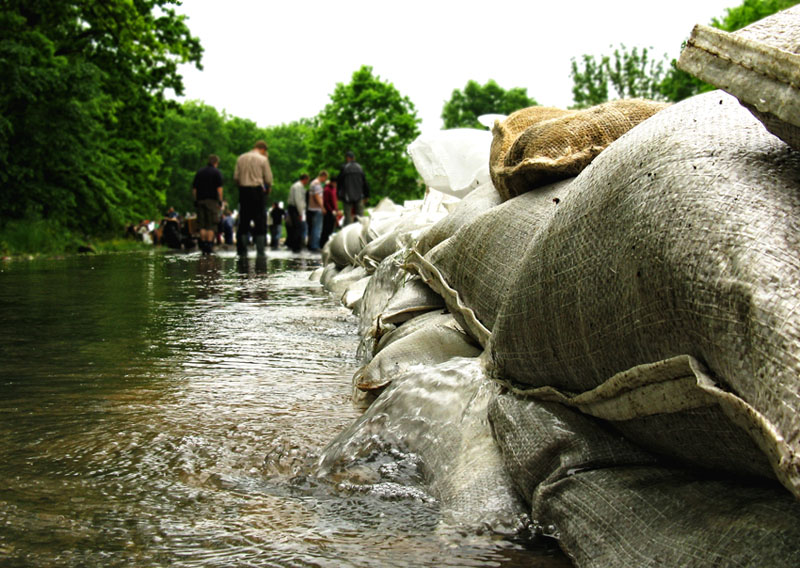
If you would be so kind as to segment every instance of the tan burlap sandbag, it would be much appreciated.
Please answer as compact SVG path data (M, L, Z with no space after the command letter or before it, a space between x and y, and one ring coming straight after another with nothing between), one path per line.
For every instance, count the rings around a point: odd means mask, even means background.
M504 198L508 199L557 180L577 175L611 143L633 127L669 105L669 104L637 99L608 102L588 109L572 112L533 124L519 134L502 158L493 156L492 178L498 190Z
M524 194L492 208L477 217L423 256L418 247L414 248L408 261L409 268L419 273L428 285L443 298L450 311L455 315L472 337L485 347L507 287L535 234L548 221L568 195L570 180L563 180L534 192Z
M505 158L517 138L530 127L543 121L572 114L577 111L572 111L553 107L533 106L516 111L501 121L495 121L492 131L493 138L491 143L489 160L490 176L493 183L503 200L509 199L511 197L505 186L505 179L496 173L504 169Z
M489 404L488 414L508 475L530 507L531 516L543 532L554 537L577 568L607 568L743 566L786 567L800 564L800 503L776 483L761 483L724 476L715 471L697 474L660 463L651 455L625 440L599 422L555 403L522 399L509 393L495 396Z
M636 391L629 418L675 412L673 401L681 400L680 412L717 406L735 428L742 427L765 454L780 482L800 497L800 230L800 155L772 135L732 96L716 91L688 99L662 111L615 142L572 182L569 197L534 239L511 284L496 319L489 347L495 376L522 390L549 386L568 398L600 388L623 373L617 392ZM685 355L701 363L662 381L648 381L628 369ZM751 459L747 452L724 455L711 439L704 453L734 465ZM666 439L662 450L687 459L679 440Z

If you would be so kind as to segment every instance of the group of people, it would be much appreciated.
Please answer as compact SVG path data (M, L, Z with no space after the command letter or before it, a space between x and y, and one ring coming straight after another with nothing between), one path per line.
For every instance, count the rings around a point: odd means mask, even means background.
M284 219L287 233L286 246L297 253L305 247L312 252L319 252L339 223L339 201L343 204L344 224L350 224L357 216L362 216L369 193L369 186L362 167L356 161L353 152L346 152L345 161L337 177L331 177L328 171L322 169L313 181L308 174L304 174L291 186L286 211L277 203L273 203L268 224L266 204L272 188L273 176L269 161L267 144L259 139L251 150L238 157L233 178L239 189L239 215L236 233L237 254L246 256L251 236L259 256L265 256L267 227L271 226L271 247L278 248ZM215 236L220 224L223 199L222 175L218 168L220 158L212 153L206 166L196 173L192 186L199 231L199 247L204 254L212 253Z

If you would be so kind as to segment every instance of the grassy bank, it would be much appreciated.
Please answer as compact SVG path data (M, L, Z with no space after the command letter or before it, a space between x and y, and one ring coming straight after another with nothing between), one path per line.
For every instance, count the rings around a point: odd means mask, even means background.
M49 220L21 220L6 222L0 229L0 257L54 256L92 251L97 252L110 252L148 249L153 247L142 242L111 235L95 237L91 237L66 229L59 223Z

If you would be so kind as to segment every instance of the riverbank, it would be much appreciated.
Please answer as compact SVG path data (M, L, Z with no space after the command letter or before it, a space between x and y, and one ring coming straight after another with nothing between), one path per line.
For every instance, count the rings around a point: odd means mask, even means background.
M152 249L152 245L130 239L112 236L90 236L70 231L57 222L49 220L19 220L5 223L0 230L0 257L3 261L20 260L29 260L42 257L53 258L82 253L102 253L136 251Z

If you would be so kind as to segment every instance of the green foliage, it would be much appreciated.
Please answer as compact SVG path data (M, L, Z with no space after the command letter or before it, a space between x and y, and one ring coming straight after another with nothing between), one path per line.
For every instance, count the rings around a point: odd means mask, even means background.
M513 88L507 91L498 85L494 80L490 80L483 86L471 79L466 85L463 91L456 89L452 92L450 100L445 103L441 115L446 129L463 127L467 128L486 129L478 120L479 116L486 114L500 114L507 115L517 110L539 104L527 95L527 88Z
M66 2L59 0L6 0L0 18L3 35L0 41L0 128L0 182L4 187L4 198L0 204L0 222L6 227L15 221L55 223L65 228L92 233L109 232L119 229L128 219L151 214L163 201L163 192L158 183L161 139L160 122L165 108L164 93L168 88L180 93L182 85L176 66L184 62L199 62L202 48L170 6L175 0L117 0Z
M610 56L582 55L581 67L574 57L571 61L571 71L570 75L573 80L573 92L574 108L583 108L600 104L609 100L609 86L613 88L616 98L645 98L653 100L664 100L660 87L664 74L665 61L653 59L648 48L633 48L629 50L621 44Z
M732 32L740 29L756 21L780 11L798 4L800 0L745 0L740 6L726 9L726 15L720 19L714 18L711 23L712 26L725 31Z
M353 74L350 84L337 84L330 101L314 120L314 127L309 136L309 153L310 173L326 168L335 176L343 162L345 152L349 150L355 153L357 161L363 166L372 191L371 197L373 202L379 197L388 196L397 202L420 197L423 191L415 169L405 149L419 134L418 126L419 122L414 105L407 97L401 95L393 85L373 75L371 66L363 66Z
M583 108L606 102L608 98L608 84L613 85L617 98L641 97L676 102L697 94L716 89L710 85L677 68L675 59L666 66L666 57L662 60L649 59L648 49L643 49L640 54L636 48L629 52L623 46L610 56L582 55L580 66L573 57L571 64L571 76L573 80L573 97L576 108ZM800 0L745 0L739 7L726 9L726 15L721 19L714 18L710 25L729 32L733 32L774 13L797 4Z
M221 114L214 108L197 101L188 101L179 107L168 111L163 126L166 139L162 153L163 163L160 174L161 179L167 183L166 204L175 207L180 214L193 211L192 182L196 171L205 166L209 155L214 153L220 157L219 167L223 176L224 197L231 209L238 208L238 189L232 179L236 161L240 154L250 150L255 140L264 139L269 147L269 156L274 178L271 200L286 202L288 188L301 172L308 170L308 144L311 128L309 119L272 127L260 128L253 121Z

